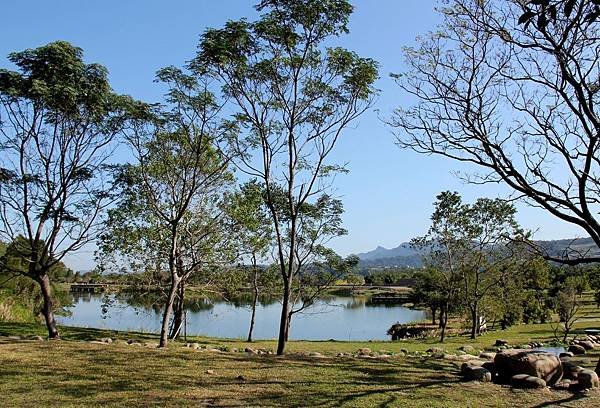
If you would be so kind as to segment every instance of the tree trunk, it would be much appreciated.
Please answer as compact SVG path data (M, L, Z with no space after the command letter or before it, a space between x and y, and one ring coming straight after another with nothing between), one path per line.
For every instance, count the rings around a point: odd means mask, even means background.
M163 315L160 337L159 348L167 347L168 339L168 335L169 323L173 308L173 306L177 292L179 284L179 278L173 277L171 283L169 294L167 298Z
M258 288L257 275L257 271L255 267L253 278L253 287L254 291L253 293L252 310L249 330L247 342L252 342L252 336L255 323L255 319L257 302L259 293Z
M285 338L286 342L289 341L289 336L291 323L292 317L292 313L290 313L288 317L287 325L286 329Z
M38 281L41 291L43 299L43 307L42 312L44 316L45 321L48 332L49 339L55 339L59 338L59 334L57 329L53 311L53 305L50 281L47 274L43 274Z
M471 313L472 323L470 339L475 339L477 334L478 330L479 321L477 313L478 312L477 307L477 305L473 305L471 308Z
M432 325L435 325L436 323L436 314L437 308L431 307L430 310L431 308L432 318Z
M169 337L172 339L176 339L179 337L183 323L185 306L184 302L185 296L185 282L181 280L175 302L174 303L174 313L173 324L171 330L171 334Z
M277 355L282 355L284 352L285 346L287 339L287 333L289 325L288 323L289 315L290 288L291 282L285 282L284 285L280 323L277 351Z
M445 337L445 333L448 319L448 307L445 305L441 307L440 314L440 319L439 319L441 331L440 338L440 342L444 342Z

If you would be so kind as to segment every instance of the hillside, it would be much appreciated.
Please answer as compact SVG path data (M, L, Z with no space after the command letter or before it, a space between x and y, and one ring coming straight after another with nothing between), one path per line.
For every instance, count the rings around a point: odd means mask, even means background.
M413 268L422 266L421 254L411 247L410 243L406 242L401 244L395 248L389 249L379 246L373 250L368 252L358 254L361 261L360 265L364 267L409 267ZM556 257L564 257L567 255L570 257L593 256L600 257L600 248L597 247L591 238L576 238L572 239L564 239L556 240L536 241L536 243L545 249L549 255Z

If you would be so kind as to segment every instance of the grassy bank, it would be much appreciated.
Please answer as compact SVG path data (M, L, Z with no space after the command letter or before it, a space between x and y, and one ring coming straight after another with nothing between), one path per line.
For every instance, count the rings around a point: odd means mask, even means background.
M44 335L43 326L0 322L0 361L0 407L61 406L259 406L394 407L454 407L513 406L544 407L559 403L563 406L600 406L600 392L594 391L587 394L576 394L546 390L520 391L492 384L461 382L457 372L459 363L410 353L380 360L333 357L338 352L356 351L360 347L393 352L402 350L421 351L431 346L426 342L336 342L293 341L289 343L288 355L281 357L269 355L251 356L243 352L219 353L183 347L182 343L174 343L166 350L155 349L156 335L62 327L63 340L50 342L16 340L5 336L19 336ZM443 347L452 350L465 343L481 349L490 347L495 338L501 337L516 343L530 336L541 341L551 336L544 325L525 326L502 333L489 333L474 341L459 336L451 338ZM241 341L209 338L189 339L209 347L245 348L249 345ZM582 364L593 367L600 351L595 351L580 360ZM323 358L305 357L300 352L318 351L328 356ZM272 340L253 343L254 348L274 348ZM96 344L88 341L111 336L114 344ZM135 339L147 345L137 347L127 345L126 339Z

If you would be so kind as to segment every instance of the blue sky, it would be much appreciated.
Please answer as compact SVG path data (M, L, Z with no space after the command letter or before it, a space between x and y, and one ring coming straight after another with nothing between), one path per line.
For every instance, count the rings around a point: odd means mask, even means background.
M433 201L441 190L455 190L462 193L467 202L482 196L507 196L508 190L498 186L475 186L462 184L452 173L458 170L465 171L470 169L447 159L420 155L396 148L392 134L380 119L389 117L395 106L410 104L410 100L389 78L389 72L403 72L402 46L414 44L415 37L435 28L439 18L434 10L436 0L352 0L355 10L350 23L350 34L339 39L338 44L381 63L381 79L377 85L382 91L375 105L376 111L368 112L345 133L335 153L336 161L349 163L350 173L336 179L337 194L342 197L346 210L344 220L350 234L333 242L334 249L344 254L368 251L377 246L393 247L425 232L428 227ZM147 101L160 101L161 91L153 82L155 70L167 65L181 65L193 57L200 34L208 27L220 27L227 19L255 18L254 0L173 0L168 2L155 0L105 0L98 2L76 0L5 1L2 5L3 20L0 26L0 67L10 67L5 57L9 52L36 47L55 40L66 40L84 49L86 61L101 63L109 69L111 84L116 91ZM539 239L551 239L585 236L584 232L547 215L541 210L519 204L519 220L523 226L537 231L535 237ZM88 269L92 264L92 254L88 251L69 258L66 262L75 269Z

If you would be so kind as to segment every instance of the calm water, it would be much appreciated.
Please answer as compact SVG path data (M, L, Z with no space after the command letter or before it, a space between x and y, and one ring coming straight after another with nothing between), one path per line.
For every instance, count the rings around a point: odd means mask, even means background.
M295 315L292 321L290 339L321 340L333 339L340 340L364 340L389 339L385 332L395 322L407 323L428 318L425 311L409 309L398 305L370 305L362 298L340 297L332 297L319 300L317 304L303 313ZM75 296L74 306L69 309L71 316L58 318L61 324L82 327L159 332L162 310L159 306L140 305L123 297L107 296L112 301L107 313L102 312L103 295L80 294ZM251 311L247 304L208 300L188 306L187 316L187 333L191 335L201 335L234 338L246 338ZM257 339L268 339L277 337L280 308L280 304L273 301L261 303L257 306L256 322L253 336Z

